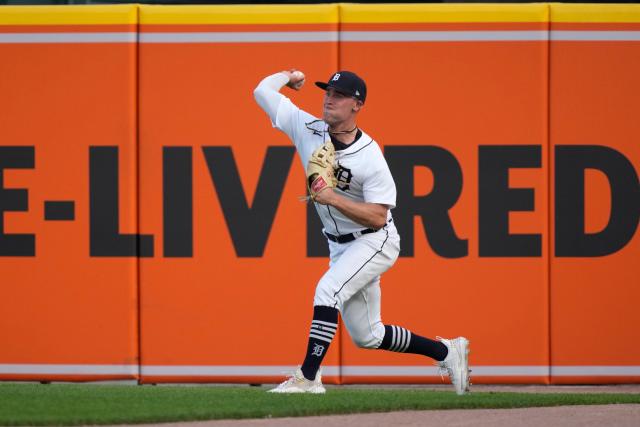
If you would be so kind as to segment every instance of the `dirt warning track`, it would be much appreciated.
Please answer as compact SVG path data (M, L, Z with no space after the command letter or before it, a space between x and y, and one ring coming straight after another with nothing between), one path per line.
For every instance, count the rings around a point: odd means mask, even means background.
M567 406L539 408L498 409L415 411L308 417L241 420L230 420L195 422L162 424L163 427L315 427L333 427L358 426L377 427L390 426L417 427L446 426L451 427L474 426L510 427L516 424L520 427L544 426L549 427L557 426L568 427L599 426L608 425L622 427L636 427L640 418L640 405L616 405Z

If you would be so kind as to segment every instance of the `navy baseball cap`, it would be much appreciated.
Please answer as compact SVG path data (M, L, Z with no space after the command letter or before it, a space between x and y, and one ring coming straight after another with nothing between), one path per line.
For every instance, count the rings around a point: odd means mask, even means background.
M315 82L316 86L317 86L324 90L330 87L343 94L356 98L364 103L366 98L366 85L363 79L354 73L349 71L338 71L332 75L327 83L321 82Z

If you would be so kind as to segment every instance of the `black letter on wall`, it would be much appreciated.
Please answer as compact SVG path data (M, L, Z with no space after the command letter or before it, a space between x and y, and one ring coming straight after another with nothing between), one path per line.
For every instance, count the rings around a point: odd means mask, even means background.
M621 153L609 147L592 145L572 146L558 145L555 149L555 254L559 257L591 257L609 255L622 249L634 236L640 217L640 186L637 173L629 160ZM604 173L609 181L611 193L611 210L608 223L602 231L595 233L585 233L585 169L595 169Z
M436 254L445 258L459 258L468 255L468 241L457 237L448 213L449 209L455 205L462 191L463 180L461 168L455 157L448 151L440 147L432 146L387 146L385 150L385 155L397 188L397 209L393 210L394 217L403 240L401 256L413 256L414 252L413 228L414 216L418 215L422 217L422 221L429 244ZM433 176L433 190L426 196L414 196L414 166L423 166L431 169Z
M539 168L541 164L541 146L533 145L521 146L479 146L479 257L538 257L542 255L541 234L509 234L509 211L534 211L534 192L532 188L520 189L509 189L509 168Z
M213 183L216 189L221 206L238 257L260 257L263 253L289 171L295 151L294 147L277 147L268 147L251 207L249 207L241 182L231 147L203 147L203 151Z
M153 257L153 236L149 235L127 234L119 234L119 226L118 147L113 146L101 146L99 147L90 147L89 152L90 160L89 164L90 232L90 255L96 257Z
M34 167L35 150L33 146L5 146L0 148L0 256L17 256L30 257L35 256L35 234L4 234L4 212L13 211L28 211L28 191L24 189L4 189L4 169L30 169Z
M322 232L323 225L317 212L315 206L314 202L307 203L306 215L307 257L329 257L329 250L326 237ZM321 206L321 209L326 209L326 206Z
M192 147L163 147L163 256L168 257L193 257L193 196L192 173Z

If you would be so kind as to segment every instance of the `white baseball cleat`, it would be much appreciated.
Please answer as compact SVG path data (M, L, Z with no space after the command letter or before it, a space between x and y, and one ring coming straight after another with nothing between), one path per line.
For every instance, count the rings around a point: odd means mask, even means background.
M460 337L450 340L437 337L448 349L448 354L444 361L437 362L437 366L439 366L441 374L447 373L458 395L462 395L469 390L470 385L468 361L469 346L469 342L465 337Z
M316 377L314 381L308 380L305 378L300 368L298 368L291 377L273 389L267 391L271 393L301 393L324 394L326 391L322 384L320 371L317 372Z

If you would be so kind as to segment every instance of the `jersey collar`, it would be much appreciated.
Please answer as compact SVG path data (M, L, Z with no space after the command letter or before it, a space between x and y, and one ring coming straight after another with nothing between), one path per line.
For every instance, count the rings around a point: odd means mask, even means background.
M336 138L334 136L330 135L331 140L334 146L336 151L339 151L347 149L357 143L359 139L360 139L362 135L362 130L358 129L353 142L349 144L346 144L340 141Z

